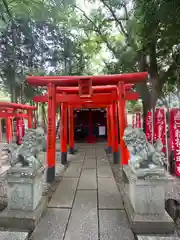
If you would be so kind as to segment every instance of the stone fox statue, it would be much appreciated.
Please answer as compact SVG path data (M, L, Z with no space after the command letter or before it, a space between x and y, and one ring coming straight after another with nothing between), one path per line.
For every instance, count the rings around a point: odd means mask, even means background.
M161 152L163 146L160 140L157 141L154 145L154 146L148 142L145 134L142 129L136 129L129 127L125 129L123 138L128 149L131 155L130 164L136 169L143 168L147 168L164 167L165 161L165 157L164 153Z
M11 161L11 165L13 166L20 163L22 167L30 166L34 164L32 161L36 161L36 165L38 164L39 166L40 162L36 157L37 154L42 150L43 146L44 138L45 138L44 131L42 128L38 128L36 129L29 129L27 130L23 139L22 145L17 147L17 145L13 151L11 148L12 156Z

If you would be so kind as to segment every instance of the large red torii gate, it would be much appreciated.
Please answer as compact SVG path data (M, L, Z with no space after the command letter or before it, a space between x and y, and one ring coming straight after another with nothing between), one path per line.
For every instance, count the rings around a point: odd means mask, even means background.
M108 149L110 153L112 148L113 152L113 162L118 164L119 160L118 140L116 144L116 139L113 138L111 142L111 132L110 128L114 129L113 132L118 132L118 129L114 122L115 121L116 123L117 119L111 120L109 119L114 115L113 111L117 110L116 109L112 110L110 109L112 108L107 105L114 103L110 100L109 102L108 100L112 95L117 102L117 95L116 91L114 91L110 94L99 94L98 97L101 97L101 101L100 103L97 101L87 102L82 98L78 96L73 94L69 95L56 94L56 98L57 108L60 102L61 103L68 100L68 102L72 102L71 106L68 107L69 127L69 137L70 153L74 153L74 128L73 109L76 108L106 108L107 110L107 117L108 135ZM127 84L126 86L125 84L126 94L125 99L128 100L136 100L139 98L139 94L135 92L131 92L127 91L130 90L133 85L131 84ZM61 87L57 87L56 90L58 89L59 92L72 93L77 94L78 88L74 87L65 88ZM36 102L48 102L48 95L46 94L47 95L36 96L32 99ZM62 143L61 141L61 146L62 152L67 152L66 146L64 145L67 145L64 140L65 138L65 141L68 137L64 136L60 139L64 141ZM102 92L105 88L105 91L112 90L116 89L117 91L116 86L112 86L104 88L106 86L103 86ZM94 87L95 91L98 89L99 93L101 88ZM62 159L62 163L66 163L66 159ZM91 99L92 101L94 96L96 96L97 98L96 93ZM92 130L88 132L92 133ZM64 119L65 123L66 125L66 121ZM109 126L112 125L111 127Z
M98 76L28 76L27 79L28 83L35 86L48 86L48 149L47 156L48 162L47 181L52 182L55 177L55 140L56 142L55 130L56 102L57 100L61 102L61 110L62 117L61 126L61 133L63 138L64 132L67 124L67 120L66 122L68 104L80 104L91 103L98 104L102 103L107 104L112 106L111 113L113 117L114 121L113 121L117 126L116 115L116 102L118 107L118 114L120 130L120 138L121 156L122 164L128 164L128 159L127 155L128 153L125 144L123 140L123 135L126 124L125 119L125 103L126 99L125 84L134 84L138 82L142 82L146 80L148 73L146 72L139 73L125 74L108 75ZM93 94L93 86L101 86L106 85L110 86L115 85L118 93L107 93ZM76 96L65 94L64 93L59 96L56 95L56 88L61 87L69 87L74 87L72 86L78 87L79 91L79 97L76 93ZM116 140L117 136L117 132L115 132L115 136L112 137ZM62 155L66 157L62 151Z

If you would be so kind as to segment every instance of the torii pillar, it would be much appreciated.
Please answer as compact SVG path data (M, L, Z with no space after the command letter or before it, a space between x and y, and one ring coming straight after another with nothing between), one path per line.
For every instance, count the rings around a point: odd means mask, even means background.
M61 116L60 125L61 123L60 128L60 134L61 150L61 163L64 165L68 164L67 163L67 103L61 103Z
M107 131L108 145L108 150L107 148L108 153L112 153L112 142L111 129L111 125L110 110L110 106L108 106L106 110L107 112Z
M33 110L28 110L28 128L33 128Z
M48 86L48 130L47 143L48 147L47 154L47 162L48 166L47 173L47 182L53 182L55 179L55 173L56 155L56 88L54 84L49 83Z
M74 107L70 106L68 108L68 118L69 122L68 120L69 124L69 152L70 154L74 154L75 151L74 146L74 119L73 108Z
M8 143L12 143L13 135L13 124L12 117L8 117L6 121L6 135L7 141Z
M119 152L118 135L118 125L117 118L116 103L112 103L114 104L110 105L110 121L111 131L110 135L111 135L112 146L113 162L114 164L118 164L119 162Z
M118 103L118 114L120 129L120 135L119 133L120 140L121 154L121 158L122 164L128 164L129 157L129 153L126 147L125 143L123 139L124 133L124 131L127 125L127 120L125 116L125 84L123 82L119 82L117 89L118 93L118 98L119 96Z

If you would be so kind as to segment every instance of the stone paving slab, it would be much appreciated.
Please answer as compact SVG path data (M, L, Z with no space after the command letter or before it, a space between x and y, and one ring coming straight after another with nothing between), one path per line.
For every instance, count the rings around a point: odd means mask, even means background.
M134 240L134 236L129 226L128 220L126 214L124 210L100 210L99 212L100 232L100 240Z
M4 231L0 231L0 240L28 240L28 232L14 232Z
M73 203L74 198L77 185L78 181L78 178L63 178L50 201L48 205L48 207L55 208L71 208Z
M98 177L101 178L113 178L113 174L111 169L109 165L110 164L104 164L106 165L101 164L103 165L98 165L98 170L97 168L98 172Z
M84 190L78 190L76 196L74 204L70 218L66 233L64 240L98 240L98 226L97 205L97 191L91 190L88 191Z
M46 212L46 213L38 224L31 237L30 240L63 240L66 227L68 221L69 213L70 215L70 210L66 209L57 209L49 208Z
M136 238L137 236L137 240L179 240L180 238L179 237L171 236L157 236L153 235L155 236L151 235L153 236L143 235L137 235Z
M97 157L97 161L107 161L108 163L108 157L106 156L97 156L96 159Z
M96 173L96 169L83 169L82 173L80 177L79 186L78 184L78 189L95 190L97 189L97 184Z
M97 159L106 158L107 156L107 155L104 151L102 152L97 152L96 150L96 155Z
M86 155L85 158L85 160L96 160L96 156L95 155L89 156Z
M109 161L106 159L102 160L97 160L97 167L99 168L104 165L105 166L109 167L110 169Z
M92 159L92 160L87 159L89 160L85 160L84 163L83 168L87 168L88 170L88 168L92 169L96 169L96 160Z
M78 178L80 176L82 165L81 163L77 163L75 164L76 163L72 164L68 167L63 176L66 177L71 177Z
M86 157L96 157L96 153L94 149L87 149L86 153Z
M99 205L99 209L122 209L124 208L123 204L122 197L118 189L115 181L114 178L98 178L98 187Z

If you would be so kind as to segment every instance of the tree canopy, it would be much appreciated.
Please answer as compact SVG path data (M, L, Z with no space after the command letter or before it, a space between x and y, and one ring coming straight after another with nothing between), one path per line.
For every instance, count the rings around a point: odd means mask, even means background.
M179 82L180 71L179 67L180 59L179 55L180 49L180 18L179 16L180 4L179 0L95 0L80 1L34 0L30 1L26 0L22 1L14 0L2 0L0 4L0 69L1 83L6 90L10 93L12 101L28 101L33 95L43 91L43 89L33 89L25 83L25 76L28 74L48 75L77 75L107 73L116 73L142 71L149 71L149 78L147 83L137 85L137 89L140 93L143 101L143 108L144 112L156 105L158 99L164 98L168 91L177 91Z

